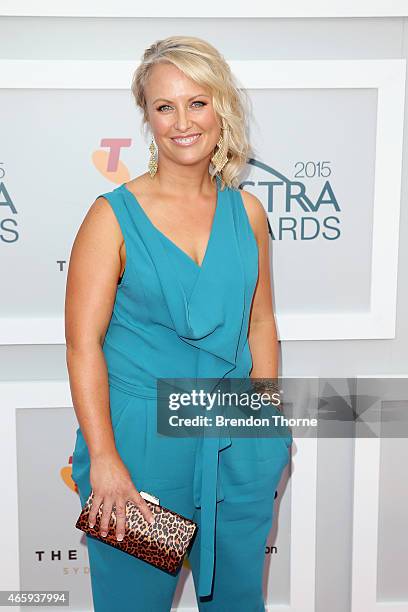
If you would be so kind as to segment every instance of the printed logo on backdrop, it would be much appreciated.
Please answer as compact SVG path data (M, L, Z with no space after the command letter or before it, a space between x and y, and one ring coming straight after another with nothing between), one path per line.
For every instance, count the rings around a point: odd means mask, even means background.
M341 231L340 206L330 179L331 171L330 161L306 162L297 162L293 179L289 178L274 168L258 160L252 158L247 161L255 170L252 174L253 178L241 182L241 187L248 186L257 190L260 199L264 202L271 221L271 235L274 240L314 240L318 239L335 240L339 238ZM129 170L124 162L119 159L123 148L129 148L133 141L128 138L107 138L101 140L101 147L107 147L108 151L99 149L93 152L92 161L97 171L114 184L120 184L131 179ZM0 235L3 243L15 243L19 238L17 217L18 212L4 181L5 171L0 166ZM318 181L312 194L310 186L304 181L313 179Z
M0 238L2 243L14 243L19 239L18 224L16 216L17 214L17 210L3 180L5 175L4 168L0 167Z
M100 144L100 146L108 150L99 149L93 152L92 159L94 166L98 172L108 180L117 185L130 181L132 177L128 167L120 158L123 149L129 149L132 145L132 139L128 138L102 138Z
M332 184L329 178L332 172L329 161L307 162L296 162L295 167L294 179L290 179L277 170L258 160L252 158L247 161L254 169L250 175L254 178L240 182L240 187L250 186L248 190L254 192L265 205L271 224L270 230L273 240L315 240L319 239L334 240L338 239L341 233L341 219L339 215L341 209ZM309 183L314 178L313 191Z

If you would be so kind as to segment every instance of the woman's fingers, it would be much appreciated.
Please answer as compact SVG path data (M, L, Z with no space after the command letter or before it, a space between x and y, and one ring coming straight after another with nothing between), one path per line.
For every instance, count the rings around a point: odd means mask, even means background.
M100 495L94 493L94 495L92 501L88 519L89 526L92 528L94 526L98 512L100 506L103 501L103 497Z
M116 539L121 542L124 538L126 525L126 499L124 498L116 504ZM142 513L145 520L151 524L154 523L154 516L146 502L135 487L134 492L130 494L129 499L135 503Z
M116 522L116 537L117 541L122 541L125 535L126 521L126 508L127 500L133 501L141 512L144 518L148 523L153 524L155 521L154 515L145 500L133 485L128 495L103 495L95 493L89 514L88 522L91 528L95 525L97 514L102 503L103 505L99 528L100 535L104 537L108 534L110 522L111 522L113 508L115 508Z
M111 519L112 513L113 502L113 498L109 497L105 497L103 501L103 507L100 525L100 533L104 538L107 534L109 529L109 524Z
M141 512L145 519L147 521L152 524L155 520L154 515L147 504L144 498L140 494L138 490L135 487L133 495L132 500L137 506Z
M126 518L126 501L123 499L116 503L116 512L115 510L116 518L116 539L119 541L123 540L125 532Z

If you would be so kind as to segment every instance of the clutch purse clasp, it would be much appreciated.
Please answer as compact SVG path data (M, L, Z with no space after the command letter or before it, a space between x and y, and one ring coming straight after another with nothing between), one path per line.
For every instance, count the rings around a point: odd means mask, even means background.
M139 491L140 495L146 500L150 501L158 505L160 504L159 499L159 498L147 492L143 491Z

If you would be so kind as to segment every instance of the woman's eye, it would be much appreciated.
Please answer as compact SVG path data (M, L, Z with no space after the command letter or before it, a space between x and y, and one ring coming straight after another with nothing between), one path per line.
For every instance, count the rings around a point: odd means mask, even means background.
M192 103L193 105L197 104L202 105L197 108L200 108L206 105L206 103L201 101L196 101ZM167 108L172 108L168 105L162 105L156 109L160 112L162 112L162 109Z

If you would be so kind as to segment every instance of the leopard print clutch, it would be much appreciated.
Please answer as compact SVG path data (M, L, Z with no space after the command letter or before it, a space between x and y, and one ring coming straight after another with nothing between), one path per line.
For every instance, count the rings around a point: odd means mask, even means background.
M145 520L140 510L132 501L128 500L126 506L126 520L124 537L122 541L116 540L116 522L115 505L112 509L108 532L105 537L100 535L99 528L102 515L103 504L99 507L94 526L90 528L88 520L94 494L92 490L90 495L85 504L75 525L79 529L87 534L140 559L162 570L174 575L182 564L198 527L195 522L151 500L155 497L140 491L155 518L155 522L151 524Z

